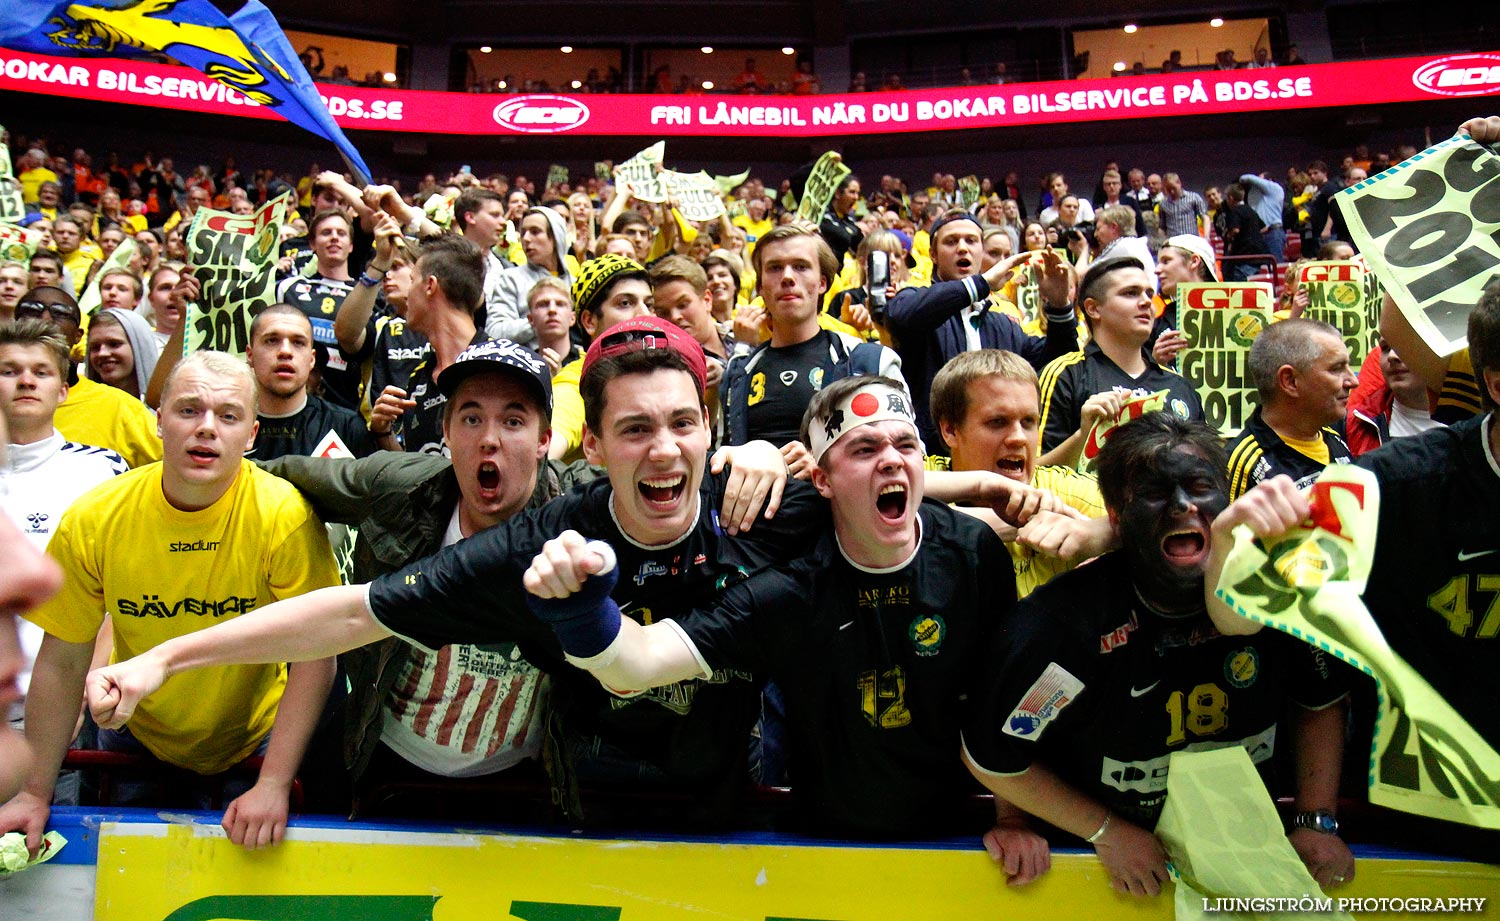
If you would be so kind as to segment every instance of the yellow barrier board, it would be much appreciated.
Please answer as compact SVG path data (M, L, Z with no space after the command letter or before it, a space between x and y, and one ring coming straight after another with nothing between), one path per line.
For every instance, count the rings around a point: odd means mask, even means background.
M1051 872L1029 887L1011 888L975 841L974 849L576 839L475 834L294 827L278 847L252 852L233 846L215 826L107 823L101 829L95 914L97 921L290 921L295 918L322 921L717 921L1023 921L1049 919L1165 919L1173 917L1173 895L1143 900L1114 893L1096 856L1077 852L1054 855ZM1374 859L1361 862L1359 876L1334 897L1500 897L1500 868L1475 864Z

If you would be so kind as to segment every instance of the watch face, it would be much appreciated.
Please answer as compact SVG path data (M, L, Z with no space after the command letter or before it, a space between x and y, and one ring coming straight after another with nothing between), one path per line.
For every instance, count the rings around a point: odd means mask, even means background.
M1298 814L1293 822L1296 827L1306 828L1328 834L1337 834L1339 830L1339 824L1337 820L1331 813L1324 811Z

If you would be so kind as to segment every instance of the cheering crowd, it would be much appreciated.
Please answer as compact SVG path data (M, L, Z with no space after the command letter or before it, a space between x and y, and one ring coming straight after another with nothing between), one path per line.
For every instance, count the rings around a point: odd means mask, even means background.
M1297 261L1355 258L1335 193L1408 151L1241 175L1199 196L1175 174L1109 164L1087 198L1053 172L1030 202L1018 179L838 180L817 224L795 218L816 170L735 185L721 220L697 223L602 170L582 183L429 173L412 192L312 168L302 179L203 167L184 179L168 158L53 156L34 138L15 160L34 252L0 264L0 366L7 607L1 630L0 831L22 830L37 848L53 805L99 801L90 775L64 768L70 749L98 749L147 765L103 794L112 805L223 805L228 836L249 848L280 841L299 785L312 803L370 815L383 788L436 797L502 776L542 792L525 816L612 827L732 828L768 821L751 791L789 785L798 808L775 823L808 834L895 838L975 833L1014 884L1047 871L1050 842L1092 844L1118 890L1155 895L1169 875L1155 836L1172 752L1243 746L1274 794L1292 798L1288 838L1320 885L1340 885L1356 872L1338 822L1339 796L1361 798L1374 697L1367 678L1312 646L1238 619L1211 598L1237 525L1269 540L1310 517L1308 489L1328 465L1356 463L1376 474L1384 497L1367 604L1394 646L1491 746L1500 742L1486 649L1500 625L1485 609L1500 545L1500 282L1471 306L1467 351L1440 358L1388 303L1378 345L1357 369L1338 330L1305 317ZM1282 307L1248 353L1258 407L1232 441L1205 424L1201 394L1179 373L1178 284L1253 278L1274 282ZM282 193L296 199L276 261L275 303L252 305L244 357L182 347L202 322L203 280L186 243L203 207L247 215ZM1084 474L1089 435L1135 398L1165 391L1163 407L1116 428ZM1500 141L1500 117L1463 125L1477 140Z

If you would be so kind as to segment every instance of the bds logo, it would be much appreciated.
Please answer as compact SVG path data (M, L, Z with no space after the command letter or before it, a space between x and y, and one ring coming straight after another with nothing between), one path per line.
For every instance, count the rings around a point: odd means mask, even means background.
M1465 54L1439 58L1420 67L1413 73L1413 81L1416 86L1430 93L1449 96L1489 95L1500 92L1500 54Z
M492 114L495 121L506 128L525 133L557 133L573 129L585 123L591 115L588 107L576 100L566 97L554 95L527 95L517 97L497 105Z

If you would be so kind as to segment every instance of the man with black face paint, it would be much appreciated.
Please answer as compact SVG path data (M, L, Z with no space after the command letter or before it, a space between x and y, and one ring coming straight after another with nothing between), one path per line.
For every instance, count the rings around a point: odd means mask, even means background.
M976 777L1000 798L1094 845L1116 891L1155 896L1168 877L1164 849L1151 833L1165 801L1170 753L1243 746L1274 792L1279 786L1271 775L1278 721L1288 698L1299 705L1293 715L1299 810L1331 812L1336 804L1346 692L1321 652L1278 633L1236 638L1219 634L1204 609L1203 584L1213 521L1228 504L1224 450L1211 428L1154 412L1115 431L1099 458L1099 484L1111 519L1121 536L1123 548L1053 580L1020 602L1000 628L990 657L993 677L964 733L964 760ZM1298 828L1289 838L1315 877L1324 886L1353 877L1353 857L1338 835Z

